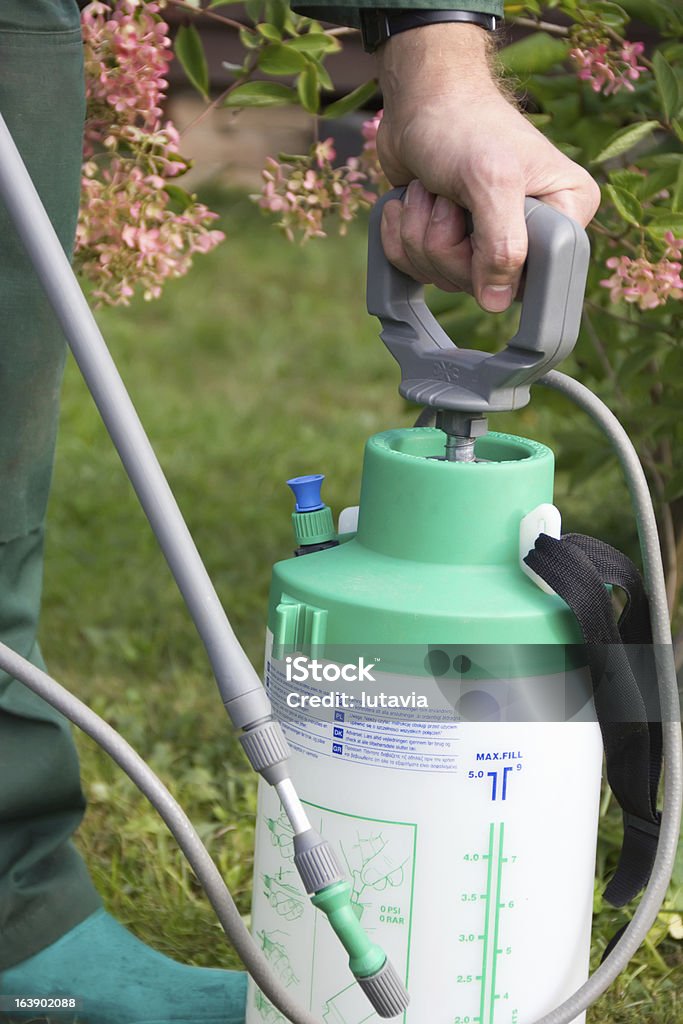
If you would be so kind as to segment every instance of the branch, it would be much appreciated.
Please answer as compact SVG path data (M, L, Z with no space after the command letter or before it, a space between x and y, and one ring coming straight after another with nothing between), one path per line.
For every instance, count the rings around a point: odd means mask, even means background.
M182 140L189 132L203 122L208 115L224 102L224 101L237 87L242 85L249 81L255 69L255 62L247 69L247 73L241 76L205 107L203 111L198 115L179 133Z
M595 311L605 315L619 322L632 327L638 327L638 323L624 316L611 312L592 300L585 300L585 305Z
M249 26L235 20L216 13L212 10L196 7L184 0L166 0L169 4L196 16L203 16L221 23L235 29L240 30L245 28L249 30Z
M547 32L551 34L563 36L565 37L569 35L569 31L566 27L543 21L522 17L516 17L510 22L521 27Z
M608 238L635 253L639 252L637 247L627 239L628 229L624 230L621 235L615 233L611 231L594 218L589 225L590 230L595 231L595 233Z

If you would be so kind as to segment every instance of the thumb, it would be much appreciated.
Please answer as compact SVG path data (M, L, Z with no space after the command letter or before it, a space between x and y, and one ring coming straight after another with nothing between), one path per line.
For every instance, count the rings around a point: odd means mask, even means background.
M527 234L524 212L525 195L523 185L517 187L472 194L470 203L473 225L471 238L472 252L472 277L473 293L482 308L491 312L501 312L508 308L514 298L519 287L522 271L527 253Z

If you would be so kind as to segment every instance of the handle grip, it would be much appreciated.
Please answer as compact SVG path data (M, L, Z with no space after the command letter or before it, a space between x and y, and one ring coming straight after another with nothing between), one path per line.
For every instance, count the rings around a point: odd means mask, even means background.
M486 413L516 409L528 404L530 385L569 354L575 345L579 329L590 251L587 234L575 221L533 198L525 199L525 217L529 240L525 287L518 331L503 350L495 354L456 347L424 303L424 287L394 267L385 256L380 237L380 222L384 204L391 199L402 199L406 189L396 189L379 198L370 216L367 289L367 310L381 320L381 337L400 366L402 378L399 391L405 398L422 405L468 413Z

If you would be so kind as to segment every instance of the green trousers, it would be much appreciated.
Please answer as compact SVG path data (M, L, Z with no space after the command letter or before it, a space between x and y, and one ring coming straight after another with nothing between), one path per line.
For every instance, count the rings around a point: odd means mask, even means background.
M76 751L67 721L18 683L0 672L0 970L19 963L57 939L101 906L84 864L69 840L84 814ZM63 338L4 210L0 207L0 639L38 665L43 665L36 639L41 595L44 519L51 476L65 348ZM0 107L66 251L72 247L78 206L84 102L82 51L76 0L0 0Z

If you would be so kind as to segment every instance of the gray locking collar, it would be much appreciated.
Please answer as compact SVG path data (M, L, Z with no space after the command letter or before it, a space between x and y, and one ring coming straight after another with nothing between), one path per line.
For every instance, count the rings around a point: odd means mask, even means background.
M306 891L310 896L335 883L344 880L345 877L333 848L328 841L323 839L314 829L294 835L294 862Z
M376 974L368 977L358 977L357 981L379 1016L386 1019L398 1016L406 1009L409 1001L405 987L391 962L387 959L384 964Z

